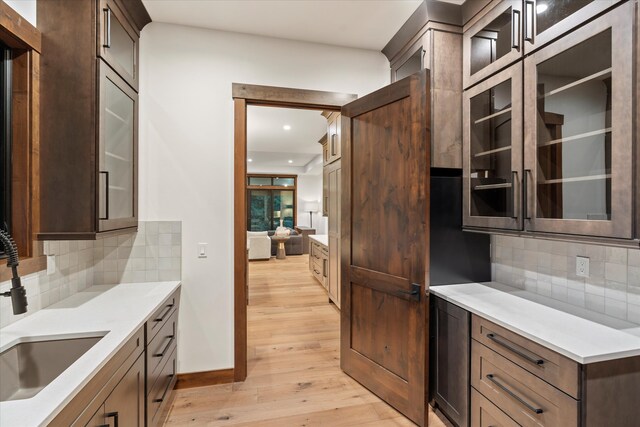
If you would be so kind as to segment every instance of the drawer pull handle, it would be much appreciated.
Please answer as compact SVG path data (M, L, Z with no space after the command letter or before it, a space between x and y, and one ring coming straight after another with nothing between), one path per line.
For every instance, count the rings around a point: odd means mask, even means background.
M173 378L175 374L175 360L174 358L173 365L173 373L169 375L168 376L168 380L169 380L162 395L159 399L154 399L153 402L155 403L159 403L163 402L168 392Z
M164 312L163 313L160 317L154 319L154 322L163 322L167 314L170 312L174 305L172 302L171 304L167 305Z
M161 352L159 353L154 354L153 357L157 357L161 358L164 357L165 354L168 349L169 349L175 338L175 335L172 335L167 337L167 338L171 338L169 340Z
M537 408L527 402L514 393L505 386L496 380L494 374L486 374L486 378L507 394L520 403L528 409L536 414L541 414L544 412L542 408Z
M533 357L529 355L499 338L502 338L492 333L485 335L491 340L528 361L539 366L544 365L544 360L538 357Z

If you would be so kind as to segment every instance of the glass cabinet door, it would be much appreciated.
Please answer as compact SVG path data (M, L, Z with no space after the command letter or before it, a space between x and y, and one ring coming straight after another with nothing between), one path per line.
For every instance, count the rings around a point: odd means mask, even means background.
M99 21L100 25L98 29L99 41L98 55L104 59L113 69L135 89L137 90L138 86L138 75L137 71L138 61L138 44L139 36L127 19L113 0L100 0Z
M465 89L480 81L499 70L518 60L521 56L522 1L510 1L501 2L483 16L463 34L463 85Z
M465 226L510 229L521 229L522 225L520 188L522 165L522 64L518 63L491 78L464 92L463 107L463 180L464 184L463 203L464 212L463 221Z
M99 180L98 184L99 210L99 230L103 231L137 226L137 94L113 71L104 62L100 61L100 104L99 117L100 123L99 134Z
M592 17L606 10L621 0L524 0L524 51L528 54Z
M526 229L536 231L627 238L632 238L632 201L633 197L632 146L632 96L633 4L625 4L526 58L525 65L526 84L525 89L525 185L529 193L526 209Z

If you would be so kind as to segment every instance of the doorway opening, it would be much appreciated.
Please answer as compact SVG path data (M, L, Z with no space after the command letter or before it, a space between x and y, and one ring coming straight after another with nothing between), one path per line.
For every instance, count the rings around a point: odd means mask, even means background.
M256 273L266 287L256 290L256 296L288 291L269 289L265 276L278 280L278 268L289 269L313 282L313 263L308 252L314 246L309 242L312 229L322 232L326 229L326 218L322 215L323 195L317 189L318 179L324 180L324 155L322 145L317 143L323 136L318 126L326 126L332 115L336 116L342 106L356 99L356 95L297 89L238 84L233 84L234 112L234 340L234 381L244 381L247 375L248 345L247 304L250 304L249 272L252 265L256 265ZM277 126L281 132L292 132L294 121L313 128L314 118L317 124L315 132L320 134L312 149L294 153L283 137L275 143L260 139L254 132L260 133L260 126ZM305 181L313 181L311 193L307 192ZM322 285L318 282L317 289L307 288L316 294ZM256 261L261 257L267 262ZM269 132L263 129L263 136ZM316 138L310 134L306 138Z

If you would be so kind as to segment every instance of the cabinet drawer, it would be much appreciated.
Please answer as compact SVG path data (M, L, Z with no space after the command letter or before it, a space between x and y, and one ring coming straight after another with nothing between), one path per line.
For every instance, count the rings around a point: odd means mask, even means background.
M472 319L472 338L476 340L530 372L575 398L580 399L579 374L579 365L575 362L519 335L492 323L478 316L474 315Z
M159 372L160 374L155 383L151 388L151 391L147 397L147 418L149 427L159 425L164 407L170 403L172 399L172 394L177 378L176 366L177 360L177 352L175 349Z
M172 312L178 307L180 295L179 290L178 290L168 298L154 314L150 318L147 322L147 331L146 340L147 346L159 331L160 331L171 316Z
M471 374L471 385L493 403L519 424L523 426L574 426L578 425L579 402L485 346L472 339Z
M317 265L319 264L314 263L314 265L312 271L313 276L321 283L324 284L324 278L322 272L322 268Z
M146 354L147 362L148 384L154 384L158 376L160 375L159 370L169 358L176 347L177 335L177 329L178 311L174 309L173 313L165 323L161 330L148 345Z
M472 388L471 391L471 426L478 427L518 427L518 424L476 390Z

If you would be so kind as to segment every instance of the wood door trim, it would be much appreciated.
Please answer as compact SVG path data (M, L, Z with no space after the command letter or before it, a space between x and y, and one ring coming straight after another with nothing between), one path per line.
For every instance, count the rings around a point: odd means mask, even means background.
M229 369L215 370L178 374L175 389L182 389L199 387L222 384L226 384L234 382L234 368Z
M11 48L26 49L32 49L41 54L42 39L40 31L26 20L6 3L0 0L0 40Z
M255 105L262 105L279 106L293 108L303 108L336 110L341 108L344 105L356 99L358 95L333 92L300 89L257 85L240 83L232 83L232 97L235 99L243 99L248 103Z
M234 381L245 381L247 374L247 278L248 267L246 241L247 226L246 221L247 205L246 201L247 151L247 105L274 106L288 108L340 111L342 106L356 99L358 95L341 93L236 83L232 83L232 95L234 102L234 263Z

